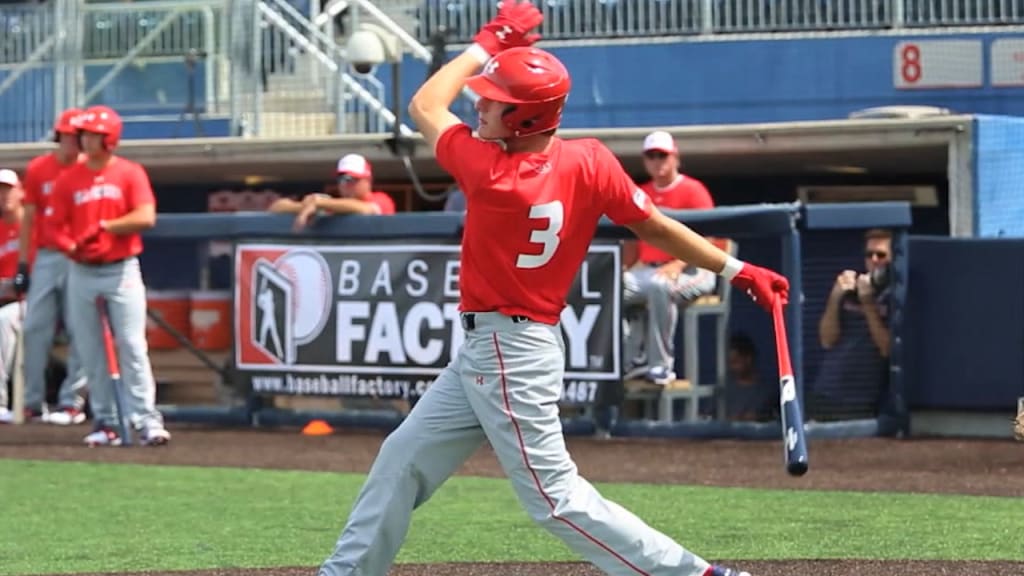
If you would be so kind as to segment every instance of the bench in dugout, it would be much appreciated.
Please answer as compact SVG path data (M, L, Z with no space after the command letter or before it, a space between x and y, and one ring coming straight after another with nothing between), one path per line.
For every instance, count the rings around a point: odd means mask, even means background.
M716 397L716 409L719 419L724 415L724 399L728 337L729 306L732 288L729 282L720 277L714 294L706 295L684 305L682 318L684 365L684 377L663 386L640 379L624 380L624 398L627 402L640 401L643 407L643 418L669 422L673 420L674 405L677 400L685 402L684 421L693 422L699 420L699 406L701 399ZM699 346L699 322L704 317L713 317L715 322L716 376L714 382L701 382L699 377L700 371ZM737 244L731 240L716 241L731 255L736 256Z

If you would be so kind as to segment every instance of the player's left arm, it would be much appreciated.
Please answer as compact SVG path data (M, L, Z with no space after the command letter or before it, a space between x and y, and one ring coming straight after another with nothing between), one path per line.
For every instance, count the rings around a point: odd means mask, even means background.
M687 226L665 215L653 205L649 196L634 184L617 159L603 144L596 143L594 149L593 167L595 174L594 186L604 201L604 213L614 222L628 227L642 240L678 259L719 274L739 288L748 292L755 301L765 309L770 310L776 298L782 298L784 303L788 300L788 280L777 273L736 259Z
M316 210L321 210L329 214L380 214L380 209L376 203L352 198L317 197L312 201Z
M674 204L692 210L714 209L714 203L708 190L702 183L696 180L691 180L686 190L677 190L676 194L686 194L686 196L678 199ZM677 259L666 264L659 268L659 272L673 278L679 276L690 262L681 259Z
M126 203L129 209L128 213L120 217L109 220L101 221L100 228L114 234L121 235L137 233L155 226L156 220L156 211L155 198L148 175L140 165L131 174L128 181L127 189L123 191L126 196Z

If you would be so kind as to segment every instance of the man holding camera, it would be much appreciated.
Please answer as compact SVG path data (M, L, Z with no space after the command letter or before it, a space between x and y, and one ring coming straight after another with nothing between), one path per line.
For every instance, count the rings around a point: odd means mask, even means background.
M826 352L817 378L812 388L815 399L848 411L885 409L884 396L888 389L888 360L890 351L888 271L892 256L892 233L881 228L866 231L864 253L865 271L860 273L848 269L839 274L828 297L825 309L819 323L819 340ZM865 384L877 382L877 387Z
M849 345L860 341L880 359L887 359L889 355L890 337L887 321L888 296L887 285L888 267L891 259L892 233L886 230L872 229L865 234L865 272L859 274L852 270L846 270L839 274L833 287L819 325L819 338L824 349L831 350L840 346L842 340ZM869 339L855 337L865 334Z

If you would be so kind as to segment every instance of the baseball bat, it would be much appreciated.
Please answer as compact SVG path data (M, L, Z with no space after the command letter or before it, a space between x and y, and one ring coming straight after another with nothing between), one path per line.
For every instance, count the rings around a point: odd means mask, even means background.
M19 298L18 302L19 310L20 325L16 335L15 359L13 364L12 395L11 400L13 423L19 425L25 423L25 413L24 396L25 392L24 369L24 334L25 302Z
M787 472L794 476L801 476L808 471L808 454L804 431L803 417L796 390L796 384L791 363L782 302L776 298L772 311L778 363L783 442Z
M108 311L105 299L100 295L96 299L96 304L100 319L110 381L118 415L118 425L123 447L132 445L130 419L125 410L125 403L123 399L123 387L114 339L110 324Z

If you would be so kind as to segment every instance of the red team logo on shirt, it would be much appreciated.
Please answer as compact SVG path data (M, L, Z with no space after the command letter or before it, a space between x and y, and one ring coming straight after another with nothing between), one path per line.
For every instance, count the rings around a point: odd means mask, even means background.
M240 366L275 366L290 365L296 362L298 347L314 340L324 330L332 302L332 277L326 261L315 251L301 248L287 249L276 247L247 246L239 248L236 257L236 325L238 362Z

